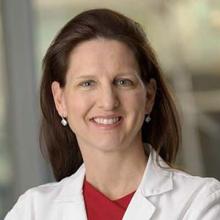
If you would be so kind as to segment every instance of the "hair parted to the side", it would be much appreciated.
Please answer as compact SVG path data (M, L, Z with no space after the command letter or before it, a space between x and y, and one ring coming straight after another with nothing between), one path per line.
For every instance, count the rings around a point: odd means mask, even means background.
M138 62L141 72L141 77L145 85L152 78L156 80L157 86L157 90L155 102L151 115L152 120L148 125L145 121L142 127L142 136L143 142L150 143L157 152L167 163L172 164L175 160L179 145L180 139L180 129L178 115L172 98L164 81L161 71L154 53L141 26L131 19L117 12L107 9L93 9L81 13L68 22L61 30L51 44L47 51L43 61L43 75L41 85L40 97L42 113L42 122L40 139L41 141L41 148L48 158L51 164L55 178L59 181L63 178L72 174L76 171L83 162L81 153L75 135L69 127L70 126L63 127L60 122L61 118L56 110L51 89L51 85L53 81L58 81L63 88L65 85L65 79L69 61L69 56L72 50L80 43L89 40L97 38L113 39L125 43L133 52Z

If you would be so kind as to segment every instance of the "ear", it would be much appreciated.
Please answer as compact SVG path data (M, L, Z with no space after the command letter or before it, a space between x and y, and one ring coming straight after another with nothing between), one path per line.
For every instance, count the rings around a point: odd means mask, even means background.
M52 81L51 88L52 92L54 101L55 102L55 106L57 111L60 116L65 117L67 116L66 108L65 103L64 96L64 92L63 88L60 87L60 83L56 81L54 81L53 83Z
M146 101L145 112L146 114L150 114L153 108L155 100L157 88L156 80L154 79L149 79L151 80L147 83L146 90Z

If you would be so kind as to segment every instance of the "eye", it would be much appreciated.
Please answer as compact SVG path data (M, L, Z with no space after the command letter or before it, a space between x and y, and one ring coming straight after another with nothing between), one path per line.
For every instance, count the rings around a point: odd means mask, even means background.
M132 80L128 79L118 79L117 81L116 79L116 84L120 86L126 86L124 87L128 86L132 86L133 84Z
M79 84L81 87L90 87L94 85L95 83L95 81L91 80L86 80L88 81L84 81Z

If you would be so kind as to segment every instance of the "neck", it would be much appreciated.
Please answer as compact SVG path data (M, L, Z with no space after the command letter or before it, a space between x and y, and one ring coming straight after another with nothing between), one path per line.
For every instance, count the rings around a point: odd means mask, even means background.
M86 171L86 180L94 186L98 190L109 198L114 200L130 193L136 190L140 182L144 172L147 162L147 158L145 154L143 145L141 142L139 145L129 146L124 151L108 152L108 153L100 151L94 150L87 152L88 157L84 153L84 160Z

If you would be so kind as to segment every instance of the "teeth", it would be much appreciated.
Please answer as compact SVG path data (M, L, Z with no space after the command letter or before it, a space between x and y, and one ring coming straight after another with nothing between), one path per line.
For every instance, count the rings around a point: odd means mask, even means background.
M115 118L108 119L104 118L94 118L94 121L99 124L107 124L105 125L109 124L113 124L119 121L119 117L115 117Z

